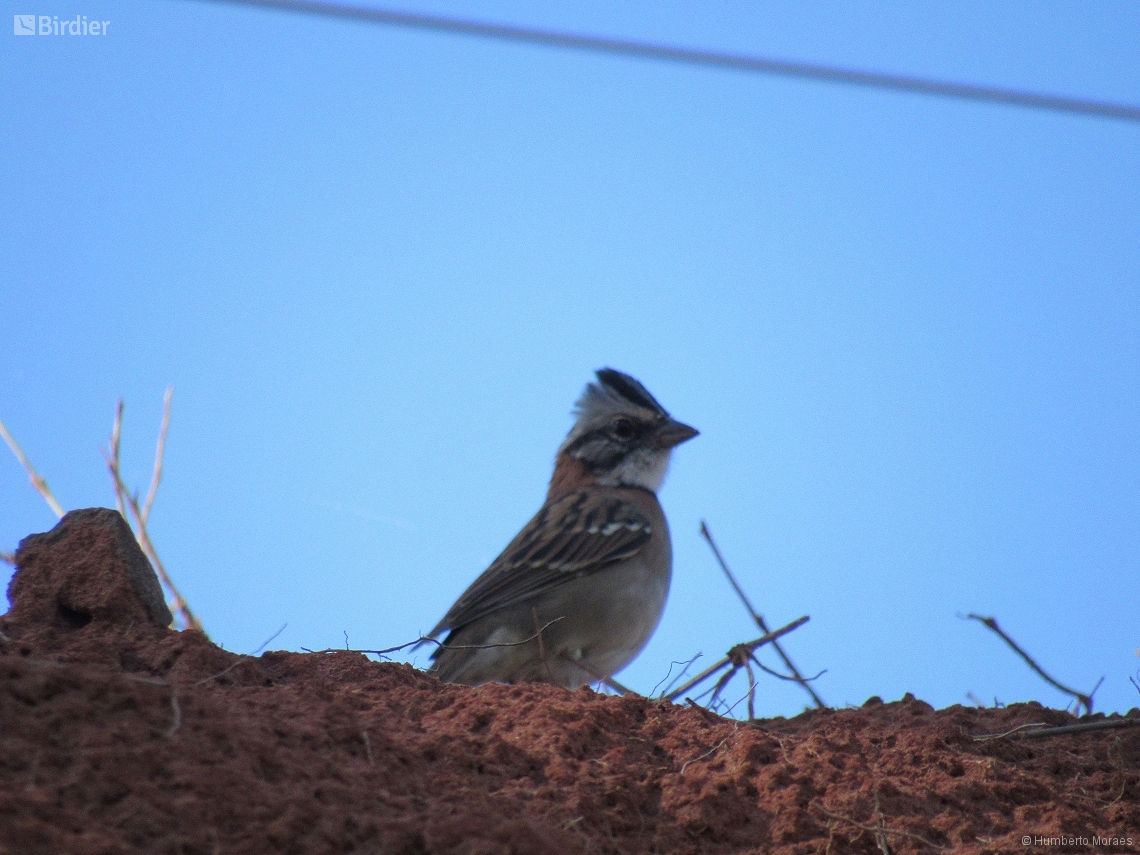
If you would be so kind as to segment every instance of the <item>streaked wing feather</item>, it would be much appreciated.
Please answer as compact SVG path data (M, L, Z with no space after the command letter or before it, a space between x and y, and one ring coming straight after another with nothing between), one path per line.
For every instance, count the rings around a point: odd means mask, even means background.
M494 611L540 594L572 579L595 572L613 562L633 556L646 544L652 533L649 519L632 504L621 499L600 497L584 491L568 494L543 507L480 577L466 590L432 632L432 637L447 629L457 629Z

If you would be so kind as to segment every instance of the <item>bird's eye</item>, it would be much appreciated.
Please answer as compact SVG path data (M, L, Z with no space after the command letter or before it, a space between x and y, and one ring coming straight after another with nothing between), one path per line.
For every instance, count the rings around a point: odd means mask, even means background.
M623 440L628 440L632 438L636 432L633 424L629 419L621 418L612 423L611 430L612 434L618 439Z

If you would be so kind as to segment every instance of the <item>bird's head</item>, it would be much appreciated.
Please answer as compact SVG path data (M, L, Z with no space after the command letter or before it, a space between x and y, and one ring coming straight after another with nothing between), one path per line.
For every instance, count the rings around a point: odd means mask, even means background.
M656 492L663 482L673 447L699 434L697 430L672 418L640 382L628 374L609 368L596 371L597 381L587 385L575 408L576 422L559 449L552 487L559 478L559 468L574 468L591 481L600 485L638 487Z

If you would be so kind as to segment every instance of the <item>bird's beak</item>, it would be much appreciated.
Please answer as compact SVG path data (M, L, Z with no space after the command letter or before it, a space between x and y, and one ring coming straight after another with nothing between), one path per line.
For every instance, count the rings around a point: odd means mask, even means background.
M670 449L698 435L699 430L670 418L657 430L654 439L658 448L663 449Z

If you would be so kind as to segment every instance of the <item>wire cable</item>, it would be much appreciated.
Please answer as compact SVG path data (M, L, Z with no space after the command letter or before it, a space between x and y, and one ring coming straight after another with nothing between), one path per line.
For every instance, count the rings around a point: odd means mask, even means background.
M434 15L303 0L209 0L235 5L284 11L388 25L623 56L659 60L708 67L837 83L1104 118L1140 122L1140 106L931 79L680 47Z

